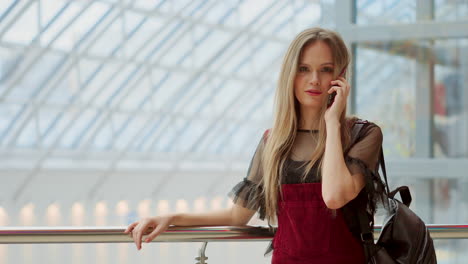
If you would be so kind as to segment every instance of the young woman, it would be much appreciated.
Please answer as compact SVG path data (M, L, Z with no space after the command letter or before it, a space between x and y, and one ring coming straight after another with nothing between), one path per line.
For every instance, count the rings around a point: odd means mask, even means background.
M260 218L278 226L274 239L270 247L273 251L272 263L366 263L359 230L357 210L367 210L371 226L377 200L383 193L383 185L377 173L379 153L383 138L381 130L376 124L367 122L352 143L351 133L357 117L346 117L346 102L351 87L346 79L350 55L341 37L335 32L319 28L311 28L300 33L291 43L283 61L275 97L275 115L273 127L264 133L253 157L246 177L229 193L235 203L230 209L202 214L177 214L147 218L129 225L125 232L131 234L139 250L143 233L148 227L156 228L146 239L147 243L167 229L169 225L225 225L234 226L245 225L255 213L259 212ZM329 102L329 98L334 94L334 99Z

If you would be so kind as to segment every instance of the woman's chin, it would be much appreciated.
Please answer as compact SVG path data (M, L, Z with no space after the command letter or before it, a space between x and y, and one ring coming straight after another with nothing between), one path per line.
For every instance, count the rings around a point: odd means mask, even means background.
M301 107L301 108L314 109L321 109L322 105L321 103L317 101L312 101L314 102L306 102L300 103Z

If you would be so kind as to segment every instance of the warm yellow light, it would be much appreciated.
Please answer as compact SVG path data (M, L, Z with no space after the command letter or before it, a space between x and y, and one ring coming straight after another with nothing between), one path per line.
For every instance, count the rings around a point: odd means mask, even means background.
M140 218L143 217L149 217L150 215L150 211L151 201L147 199L140 201L138 205L137 211Z
M6 211L3 207L0 207L0 226L7 226L8 224L8 215Z
M180 213L187 212L189 211L188 202L187 204L186 200L180 199L181 200L177 200L176 205L176 211Z
M83 226L84 224L84 220L85 212L84 207L81 203L77 202L73 204L72 209L72 217L71 221L73 226Z
M169 202L166 200L160 200L158 203L157 210L157 214L160 215L169 213L170 209L169 208Z
M22 208L20 212L20 217L22 225L29 226L33 225L34 221L34 208L35 206L31 203L29 203Z
M55 226L59 225L61 216L60 213L60 209L58 204L56 203L52 203L54 204L50 204L47 209L47 224L50 226Z
M106 225L107 208L107 204L105 202L101 201L96 204L95 209L96 225L98 226L102 226Z
M204 212L206 209L206 199L203 197L199 197L201 198L197 198L194 202L194 211L197 212Z
M211 208L214 210L218 210L222 208L223 197L219 196L216 197L211 200Z
M116 206L116 214L119 216L123 216L128 214L129 210L129 206L127 201L126 200L122 200L118 202Z

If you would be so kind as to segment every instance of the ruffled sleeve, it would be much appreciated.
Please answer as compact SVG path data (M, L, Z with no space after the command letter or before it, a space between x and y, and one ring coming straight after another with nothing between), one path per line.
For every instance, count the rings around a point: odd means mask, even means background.
M378 161L379 155L381 148L383 139L383 135L380 127L373 123L369 123L363 127L357 137L355 142L348 151L346 163L348 168L352 174L362 172L360 173L365 173L365 170L369 169L369 170L373 171L377 170L378 166Z
M359 199L361 206L364 205L360 202L365 202L367 211L370 217L375 214L377 203L385 201L385 186L378 172L379 164L379 156L382 149L383 135L379 126L371 122L367 122L362 128L356 137L353 145L349 149L345 157L345 162L351 174L362 173L365 179L365 187L355 202L353 206L357 205Z
M243 207L253 210L258 211L260 220L264 220L266 211L265 206L265 202L263 195L261 181L263 174L261 163L262 155L265 143L266 132L260 141L253 157L251 160L247 175L242 181L235 185L228 195L232 199L234 203Z

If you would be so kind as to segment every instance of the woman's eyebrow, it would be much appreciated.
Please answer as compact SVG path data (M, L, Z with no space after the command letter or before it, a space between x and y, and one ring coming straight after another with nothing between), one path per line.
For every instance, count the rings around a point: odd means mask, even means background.
M325 62L327 63L323 63L319 66L329 65L333 66L335 65L331 62ZM310 66L310 65L304 62L299 62L300 65L303 65Z

